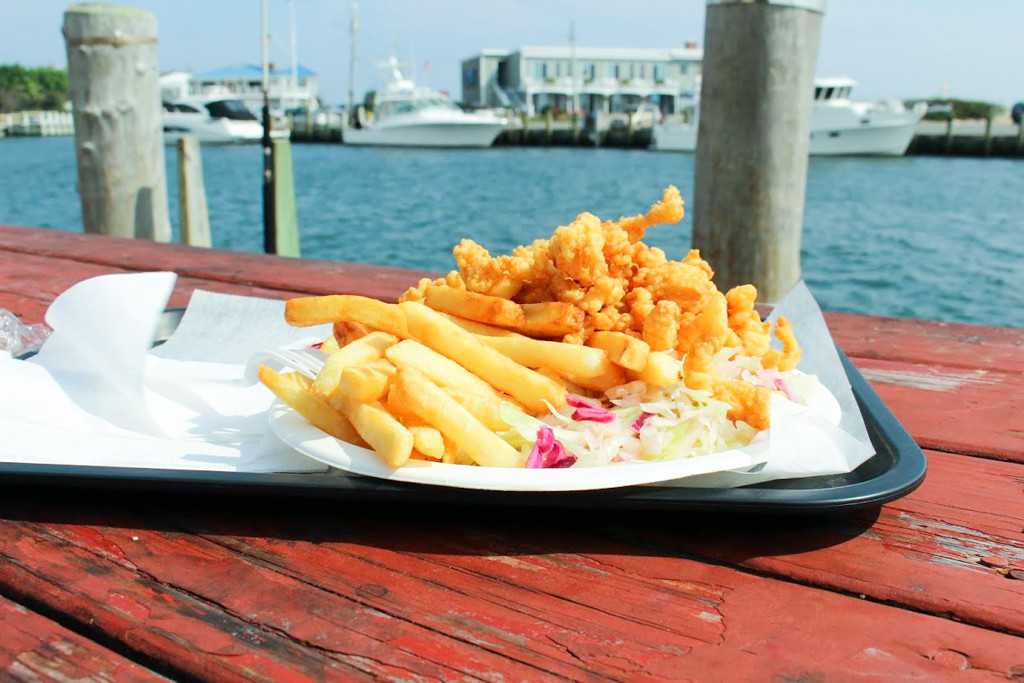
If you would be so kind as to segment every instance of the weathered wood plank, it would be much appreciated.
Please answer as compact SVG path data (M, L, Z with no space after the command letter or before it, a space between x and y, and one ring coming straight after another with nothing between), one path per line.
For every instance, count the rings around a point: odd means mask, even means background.
M930 472L919 490L874 512L868 511L847 519L810 520L803 524L785 524L777 520L723 530L714 523L686 525L684 534L665 525L614 523L607 530L614 538L646 549L652 554L676 554L703 557L826 589L856 595L1005 632L1024 636L1024 582L1007 578L1005 569L986 566L979 561L985 557L1002 557L1012 566L1024 568L1024 533L1020 516L1024 467L1006 462L980 460L937 452L928 452Z
M61 258L141 271L156 270L173 270L185 275L216 281L256 285L272 289L306 292L312 294L344 293L357 294L392 300L423 277L437 275L429 272L313 259L298 261L265 254L199 248L170 244L156 246L140 240L49 230L0 226L0 250Z
M942 365L948 367L1016 373L1024 372L1024 329L1003 328L835 312L826 312L825 317L834 338L850 357Z
M82 636L23 606L0 596L0 620L2 636L0 647L0 679L20 681L108 681L121 680L144 681L163 681L167 679Z
M56 296L76 283L88 278L107 274L135 272L128 269L93 263L83 263L63 258L0 251L0 307L16 312L26 322L41 322L48 306ZM179 276L168 306L185 306L195 289L279 299L302 294L298 291L287 291L252 285L201 279L187 276Z
M76 523L18 523L21 541L0 530L0 546L16 568L35 567L51 592L74 586L76 595L60 597L79 610L100 609L149 620L143 639L172 628L187 651L203 648L205 659L219 668L239 644L216 625L243 619L249 631L272 634L318 651L394 669L398 657L416 658L415 672L436 677L442 660L460 676L485 677L480 665L494 657L505 677L523 680L550 672L557 676L643 680L674 679L692 670L704 675L727 662L739 679L762 676L820 678L836 675L940 677L947 663L1005 677L1020 663L1013 636L829 591L761 576L677 554L540 523L543 516L504 515L456 526L451 519L419 520L406 514L344 515L344 507L336 519L325 517L305 522L313 537L296 536L294 527L274 528L282 514L220 513L230 532L206 539L115 524L82 526ZM204 618L207 633L197 636L173 602L185 596L221 616ZM282 644L262 643L264 652L277 656ZM89 604L116 595L111 607ZM5 583L15 571L1 569Z
M922 447L977 456L1024 462L1024 373L1009 373L987 370L861 358L854 358L854 363L907 430Z
M475 644L440 635L434 625L414 626L367 605L362 595L332 595L251 563L212 544L191 541L187 536L119 526L40 525L7 521L0 528L0 589L15 596L24 595L102 631L131 648L195 676L220 680L370 680L393 679L456 680L485 677L488 672L500 670L515 680L528 680L542 673L531 666L477 648Z

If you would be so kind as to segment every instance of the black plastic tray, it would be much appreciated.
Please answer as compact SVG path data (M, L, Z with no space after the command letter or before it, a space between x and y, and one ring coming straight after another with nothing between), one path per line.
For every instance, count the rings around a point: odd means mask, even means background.
M126 468L0 463L0 485L64 486L148 490L171 490L201 493L263 494L281 496L324 496L347 501L371 500L392 503L432 502L444 504L681 510L707 510L739 512L803 513L852 510L880 505L912 492L924 479L927 463L921 450L841 350L840 357L861 410L876 453L853 472L839 475L777 480L740 488L724 489L645 486L577 492L532 493L470 490L395 482L353 475L337 470L304 474L207 472ZM163 340L176 326L182 312L169 310L157 338Z

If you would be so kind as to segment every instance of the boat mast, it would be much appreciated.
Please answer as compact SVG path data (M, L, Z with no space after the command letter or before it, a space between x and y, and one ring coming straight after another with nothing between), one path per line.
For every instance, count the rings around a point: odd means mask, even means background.
M354 86L356 55L356 36L358 25L358 6L354 2L351 9L350 32L350 48L349 79L348 96L346 110L346 117L351 121L353 116L354 96Z
M298 88L297 65L297 44L295 18L294 0L289 0L290 22L291 36L290 34L291 48L291 97L297 97ZM296 106L294 102L289 106Z
M264 249L266 253L276 253L275 211L273 185L273 165L271 131L271 120L269 108L269 38L267 16L267 0L261 0L261 34L263 107L262 112L263 125L262 148L264 158L263 163L262 196L264 227Z
M575 22L573 18L570 24L570 33L569 37L570 41L570 101L571 113L575 116L578 110L579 104L579 99L577 85L577 70L576 47Z

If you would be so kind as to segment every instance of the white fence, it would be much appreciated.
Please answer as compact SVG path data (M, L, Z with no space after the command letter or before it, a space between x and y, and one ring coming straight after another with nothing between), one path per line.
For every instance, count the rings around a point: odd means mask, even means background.
M69 112L47 111L31 111L8 114L0 114L0 135L5 134L13 136L51 136L74 135L73 115Z

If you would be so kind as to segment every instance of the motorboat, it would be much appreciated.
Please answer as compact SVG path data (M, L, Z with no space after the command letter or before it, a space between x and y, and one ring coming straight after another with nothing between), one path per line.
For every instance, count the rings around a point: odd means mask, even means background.
M846 155L902 156L906 151L928 107L924 102L908 108L899 100L882 100L870 102L851 101L850 94L856 82L847 78L820 78L815 80L815 87L811 121L809 154L813 156ZM699 119L699 102L694 100L677 120L667 120L654 126L652 148L661 151L693 152L696 148Z
M467 112L441 92L424 86L419 86L403 74L396 61L391 59L392 79L383 89L374 93L372 111L364 106L356 107L353 119L342 132L343 144L355 145L415 147L482 148L491 146L507 125L508 120L492 112Z
M175 102L163 102L163 126L164 140L166 144L174 144L183 137L190 136L205 144L230 144L259 142L263 137L263 125L249 109L238 99L216 98L216 99ZM275 128L272 124L272 137L288 137L289 131L285 128Z

